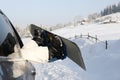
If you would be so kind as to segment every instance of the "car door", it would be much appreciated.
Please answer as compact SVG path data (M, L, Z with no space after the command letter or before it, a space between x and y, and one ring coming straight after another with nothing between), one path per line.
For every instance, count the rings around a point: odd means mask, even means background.
M19 52L19 49L22 48L23 44L17 32L8 18L0 11L0 56L7 56L12 53L13 53L17 51ZM17 50L15 51L15 46Z
M22 53L20 52L20 48L24 47L23 46L23 44L17 32L14 27L10 21L6 16L6 14L5 16L1 10L0 12L0 80L35 80L35 69L33 65L29 62L26 60L24 60L20 57L22 56L9 58L8 56L13 53L18 54Z

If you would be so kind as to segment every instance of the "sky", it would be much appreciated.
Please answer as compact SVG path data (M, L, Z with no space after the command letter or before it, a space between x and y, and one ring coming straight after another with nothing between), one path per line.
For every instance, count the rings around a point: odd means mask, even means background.
M99 12L109 5L118 3L120 0L2 0L0 5L0 9L5 13L15 26L20 26L25 27L30 24L43 25L47 25L52 26L61 23L63 24L74 20L75 16L80 16L85 17L92 13Z

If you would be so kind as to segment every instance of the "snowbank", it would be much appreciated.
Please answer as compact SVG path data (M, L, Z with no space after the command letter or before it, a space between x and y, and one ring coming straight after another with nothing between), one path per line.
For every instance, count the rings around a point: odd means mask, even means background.
M32 40L28 40L30 41L26 42L21 50L21 54L22 58L23 58L30 61L34 62L38 62L43 63L48 62L49 54L48 55L49 51L48 53L48 47L38 46L36 42Z

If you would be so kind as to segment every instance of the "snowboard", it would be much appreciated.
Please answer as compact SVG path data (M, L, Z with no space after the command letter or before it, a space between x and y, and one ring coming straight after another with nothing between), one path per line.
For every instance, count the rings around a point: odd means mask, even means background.
M86 70L86 68L82 57L81 52L78 46L73 42L69 40L55 34L44 29L43 29L40 27L33 24L32 23L29 27L31 35L33 36L33 38L37 35L35 34L39 35L43 34L47 35L43 37L42 36L39 37L41 37L46 40L45 41L45 43L50 44L48 43L52 44L54 44L49 47L51 48L52 47L56 49L54 50L53 48L52 51L56 51L59 52L55 54L58 55L58 59L62 59L66 58L66 56L76 63L82 68L85 70ZM50 45L43 44L39 44L44 46L48 46ZM39 41L36 43L38 44L41 42ZM53 41L49 41L52 39L53 37ZM63 47L60 47L62 43L62 46L65 46ZM63 53L61 55L58 53ZM37 33L35 32L37 29ZM45 31L44 32L44 33L41 32ZM57 38L58 39L55 38L56 36ZM44 41L44 40L42 41L43 43ZM56 47L57 45L57 49ZM50 48L49 50L51 50ZM54 55L54 52L53 53ZM59 57L60 56L62 57Z

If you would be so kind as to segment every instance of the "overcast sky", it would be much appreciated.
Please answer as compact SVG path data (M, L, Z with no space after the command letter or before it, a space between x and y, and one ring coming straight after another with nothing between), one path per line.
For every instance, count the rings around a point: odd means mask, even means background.
M85 17L89 14L96 12L100 12L102 10L107 6L113 4L118 3L120 0L2 0L0 3L0 7L1 9L8 17L12 22L14 25L26 27L28 25L32 23L39 25L41 24L48 25L54 25L58 23L65 23L73 20L75 16L79 16L78 15Z

